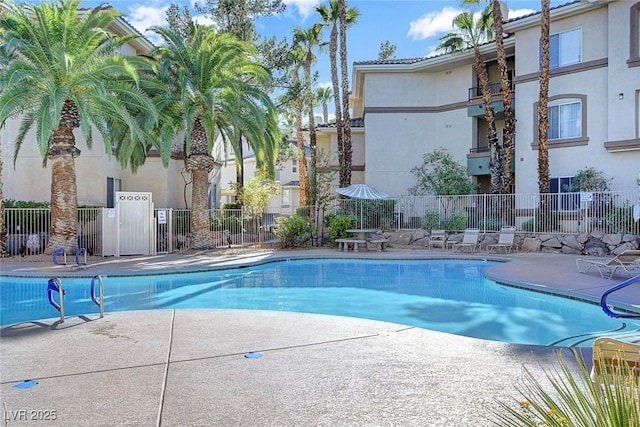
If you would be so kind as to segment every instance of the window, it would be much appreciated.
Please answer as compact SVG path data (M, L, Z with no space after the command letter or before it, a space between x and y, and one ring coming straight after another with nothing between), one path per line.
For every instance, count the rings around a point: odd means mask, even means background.
M549 40L549 53L550 69L556 68L579 63L581 62L581 29L577 28L572 30L550 35Z
M292 162L292 172L295 173L297 172L297 159L293 159Z
M115 193L122 190L122 180L114 178L107 177L107 190L106 188L107 199L106 208L115 208Z
M291 204L291 190L289 189L282 189L282 206L290 206Z
M549 140L554 140L572 138L578 138L582 136L582 105L581 101L574 102L549 106L548 109L549 124L548 135Z
M571 184L574 177L559 177L559 178L550 178L550 187L549 192L553 194L558 194L558 196L552 198L552 210L568 211L579 210L580 208L580 202L579 193L571 192Z

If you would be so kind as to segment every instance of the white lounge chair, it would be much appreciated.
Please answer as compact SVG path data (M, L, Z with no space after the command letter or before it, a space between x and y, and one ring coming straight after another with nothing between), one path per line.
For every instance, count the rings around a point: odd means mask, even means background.
M602 396L604 386L611 385L617 382L618 387L631 380L633 384L638 384L640 373L640 344L627 342L608 337L601 337L594 341L593 348L591 378L595 386L598 393Z
M487 249L490 251L499 249L504 250L505 253L509 253L513 249L514 245L515 231L515 227L502 227L500 233L498 241L496 244L487 245Z
M475 252L478 248L479 240L479 234L480 230L476 228L470 228L465 230L463 238L461 243L457 243L452 246L454 250L458 250L462 251L463 249L468 248L471 252Z
M625 271L630 278L633 273L633 270L640 268L640 250L627 250L612 258L608 259L576 259L576 265L579 272L587 274L590 270L595 268L600 273L601 277L611 279L615 274L619 270Z
M433 247L441 247L444 251L447 238L447 236L445 230L432 230L429 239L429 250Z

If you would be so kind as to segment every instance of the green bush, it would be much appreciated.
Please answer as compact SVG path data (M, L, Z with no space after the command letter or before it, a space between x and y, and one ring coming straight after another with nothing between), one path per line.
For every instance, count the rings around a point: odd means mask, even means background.
M314 227L304 218L297 216L293 216L291 217L280 217L276 218L276 226L273 232L276 237L280 240L281 245L283 248L299 246L309 241L315 231Z
M557 211L551 211L547 213L544 217L540 214L540 210L536 209L535 217L531 218L523 223L522 226L523 231L532 232L544 232L555 231L559 229L559 215Z
M420 224L422 229L429 230L437 229L441 229L440 217L438 211L428 211L425 217L421 218Z
M626 203L621 207L612 208L607 216L607 221L611 232L616 233L629 233L633 234L637 233L633 216L633 208Z
M489 217L485 219L487 220L481 219L479 220L478 224L478 228L483 229L481 230L498 231L501 229L502 225L501 221L498 219L493 217Z
M311 217L311 214L310 207L306 206L302 206L304 207L300 207L296 208L294 216L298 216L308 221Z
M446 217L443 223L443 229L450 231L457 231L466 229L467 220L466 215L461 212L456 212Z
M356 223L356 218L352 215L335 215L330 221L328 225L329 229L329 236L331 242L335 242L336 239L348 237L348 233L345 231L348 229L354 228Z

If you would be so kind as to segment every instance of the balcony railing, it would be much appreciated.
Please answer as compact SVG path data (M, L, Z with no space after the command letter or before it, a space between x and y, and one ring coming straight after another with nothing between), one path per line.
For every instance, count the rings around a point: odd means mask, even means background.
M468 100L470 101L474 99L482 97L482 90L480 86L477 86L469 88ZM491 92L491 95L497 95L501 93L501 82L491 83L489 84ZM509 82L510 91L514 90L512 81Z
M469 150L471 154L476 153L488 153L490 152L490 148L488 147L474 147Z

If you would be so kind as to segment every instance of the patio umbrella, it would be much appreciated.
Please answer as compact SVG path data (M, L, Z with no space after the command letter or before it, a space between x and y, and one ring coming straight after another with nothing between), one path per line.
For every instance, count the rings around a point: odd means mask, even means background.
M352 184L351 186L336 189L336 193L352 198L357 199L376 200L380 200L390 198L387 194L365 184ZM360 203L360 228L363 228L363 207Z
M336 193L349 197L354 198L374 200L381 199L385 199L389 197L387 194L380 191L372 187L365 184L353 184L348 187L340 188L336 189Z

